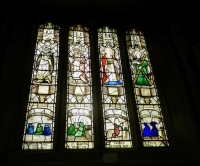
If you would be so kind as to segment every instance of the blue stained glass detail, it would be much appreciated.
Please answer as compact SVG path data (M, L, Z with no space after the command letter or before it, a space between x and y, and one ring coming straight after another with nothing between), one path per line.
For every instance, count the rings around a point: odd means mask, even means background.
M150 136L158 136L158 130L155 125L158 123L154 122L150 122L150 124L152 127L151 131Z
M43 135L50 135L51 133L49 124L46 123L44 127Z
M142 136L149 136L150 134L150 128L146 122L143 123L145 127L143 131Z
M31 122L30 124L29 122L28 127L26 130L26 134L34 134L34 127Z
M109 81L105 84L108 85L120 85L123 84L119 81Z
M145 127L143 131L142 136L146 137L144 136L148 137L146 136L150 137L154 136L158 136L158 130L155 125L158 123L154 122L150 122L150 124L152 127L151 131L150 128L146 122L143 123Z

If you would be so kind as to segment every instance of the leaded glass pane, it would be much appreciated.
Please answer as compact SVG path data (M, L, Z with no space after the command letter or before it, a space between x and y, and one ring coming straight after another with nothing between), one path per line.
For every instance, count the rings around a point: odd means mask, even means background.
M101 76L101 82L102 96L104 125L105 147L108 148L132 148L132 142L130 128L128 113L126 98L125 91L124 82L122 72L122 67L121 63L119 46L118 41L116 30L108 27L98 28L98 40L99 60Z
M132 75L133 85L134 89L137 109L140 125L141 133L143 141L143 145L146 147L154 147L167 146L169 145L164 124L159 98L157 91L152 68L149 57L145 41L144 36L141 31L132 30L126 32L126 37L129 59L130 67Z
M59 26L55 25L51 23L46 23L48 24L41 25L38 30L38 34L36 43L34 59L30 89L26 117L23 140L22 149L26 150L39 149L52 149L53 147L54 119L55 121L55 108L57 89L58 66L59 48Z
M93 121L92 93L92 89L91 68L89 36L89 29L80 25L70 26L68 41L68 61L67 84L67 95L66 118L66 137L65 135L66 142L65 147L69 149L89 149L94 148Z

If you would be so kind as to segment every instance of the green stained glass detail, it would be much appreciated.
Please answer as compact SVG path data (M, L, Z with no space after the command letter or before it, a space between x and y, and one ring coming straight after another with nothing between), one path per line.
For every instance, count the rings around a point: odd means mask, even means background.
M84 123L83 122L79 122L78 125L78 129L76 130L78 130L75 134L75 136L85 136L85 130L84 132L85 128Z
M43 131L43 126L39 123L38 122L35 133L33 134L38 135L42 135Z
M23 140L22 149L27 150L32 150L53 149L54 118L55 120L55 107L57 91L58 64L59 56L59 26L51 23L47 23L39 26L38 32L35 50L34 60L32 74L30 89L28 102L27 109Z
M70 135L75 135L76 131L75 133L75 128L74 124L71 124L67 131L67 134Z
M134 90L135 92L135 97L140 126L143 143L144 147L152 147L169 146L162 113L161 108L159 97L157 91L156 85L150 60L147 49L143 33L134 29L126 32L126 39L130 66Z

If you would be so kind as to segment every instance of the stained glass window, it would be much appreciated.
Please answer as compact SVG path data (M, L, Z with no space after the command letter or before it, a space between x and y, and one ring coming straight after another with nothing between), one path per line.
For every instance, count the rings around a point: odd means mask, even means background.
M103 110L104 131L105 141L105 148L132 148L132 142L130 128L126 98L125 91L124 82L122 72L122 67L121 63L119 46L117 34L115 29L112 29L108 27L98 28L98 42L99 60L101 76L101 82Z
M32 74L28 103L26 117L24 132L23 140L22 149L28 150L35 149L52 149L53 147L54 122L55 118L55 108L57 89L58 66L59 48L59 26L49 23L39 26L38 32L35 50L34 60Z
M143 33L134 29L126 32L126 37L129 59L130 67L132 75L132 79L134 88L136 103L137 110L140 124L141 133L143 141L143 145L146 147L154 147L167 146L169 145L164 124L159 97L157 91L156 84L154 78L153 72L146 45Z
M93 118L92 95L92 89L91 84L92 86L91 71L90 51L89 34L89 28L85 27L81 25L70 26L68 42L68 61L67 84L67 96L66 117L67 121L66 122L66 142L65 147L69 149L90 149L94 147L93 124Z
M51 23L40 25L38 30L31 81L22 146L22 149L27 150L53 149L54 126L56 105L57 85L58 70L59 50L59 35L60 27ZM67 86L67 90L65 94L67 96L66 107L66 125L65 134L65 149L94 149L93 99L92 92L91 63L90 52L89 28L76 23L76 25L69 28L68 45L68 50L67 61L67 80L62 83ZM98 29L98 53L100 72L100 77L102 96L102 104L104 131L105 144L105 148L132 148L132 142L129 118L128 108L122 71L121 57L116 29L111 28L106 26ZM133 29L126 32L126 39L130 66L135 96L136 105L140 126L142 139L144 147L152 147L169 146L168 140L166 132L159 98L154 78L153 72L145 42L144 35L139 31Z

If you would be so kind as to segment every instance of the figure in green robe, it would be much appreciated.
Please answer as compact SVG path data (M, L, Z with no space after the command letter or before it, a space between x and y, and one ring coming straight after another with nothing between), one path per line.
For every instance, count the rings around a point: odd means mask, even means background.
M134 56L133 60L132 65L135 70L136 75L135 73L134 84L136 85L151 86L152 84L152 83L149 78L148 75L147 67L148 65L148 61L145 60L146 56L145 54L141 59L140 54L137 54L137 56Z
M67 131L67 134L70 135L75 135L75 128L74 124L71 124Z
M36 130L34 134L37 135L42 135L43 131L43 127L39 122L36 128Z
M78 126L79 124L79 126L78 130L75 135L76 136L85 136L85 133L84 129L85 131L85 127L83 122L79 122Z

